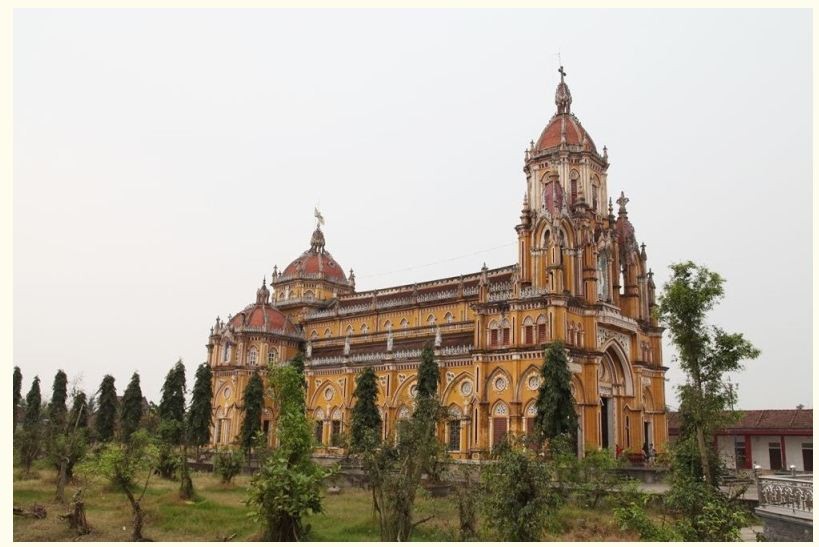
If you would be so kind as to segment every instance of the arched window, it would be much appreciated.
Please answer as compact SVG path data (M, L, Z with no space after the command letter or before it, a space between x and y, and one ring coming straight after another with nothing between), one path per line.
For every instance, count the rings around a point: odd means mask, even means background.
M331 330L328 328L327 328L324 333L325 338L330 338L332 335Z
M511 344L511 326L510 322L505 318L502 322L500 327L501 331L501 336L502 336L501 340L503 345L507 346Z
M388 330L392 328L392 324L391 321L387 320L384 324L384 330Z
M268 364L274 364L274 363L278 362L278 352L275 348L271 348L268 352Z
M348 325L346 331L345 331L347 336L349 336L353 335L354 331L351 325Z
M571 345L574 345L575 341L575 326L573 322L570 322L568 326L567 343Z
M306 300L310 301L314 299L315 297L314 293L312 290L308 290L303 293L303 298Z
M434 315L430 314L427 319L427 323L430 325L432 325L436 324L436 318Z
M318 334L316 330L313 330L310 335L310 339L313 340L317 339L318 338Z
M231 354L231 346L229 342L226 342L224 346L223 353L223 361L227 362L230 360Z
M366 324L362 324L360 330L362 334L367 334L368 332L368 328Z
M449 312L447 312L444 318L444 321L447 323L451 323L453 320L454 319L452 314Z
M570 204L575 204L577 200L579 180L579 175L577 171L572 171L570 175Z
M530 345L535 343L535 327L532 318L527 316L523 322L524 344Z
M592 179L592 209L596 212L601 213L598 211L598 207L600 199L600 186L598 177L594 176Z
M540 344L545 343L547 339L547 323L546 319L544 315L540 315L537 320L537 343Z
M496 348L500 343L500 333L498 325L496 321L491 321L488 328L489 334L489 345Z
M400 325L402 329L405 329L409 327L409 323L407 319L403 318L401 319Z
M257 365L258 357L258 351L255 347L251 347L248 351L247 356L248 365L253 366Z

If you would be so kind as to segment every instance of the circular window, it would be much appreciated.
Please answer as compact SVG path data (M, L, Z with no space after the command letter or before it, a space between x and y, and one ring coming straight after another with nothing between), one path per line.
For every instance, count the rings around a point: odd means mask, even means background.
M417 386L416 384L412 384L414 385L410 386L410 392L411 396L415 397L417 393Z
M472 382L467 380L461 383L460 388L461 393L465 396L468 396L472 394L473 390Z
M223 392L224 396L225 399L229 399L231 395L232 392L230 387L226 387Z
M325 389L324 394L324 398L329 401L333 398L334 394L334 392L333 388L329 387Z
M494 381L493 385L494 385L495 390L500 392L505 390L507 386L507 382L506 379L502 376L498 376Z
M539 388L540 386L540 379L537 375L533 374L528 378L528 386L530 390L535 390Z

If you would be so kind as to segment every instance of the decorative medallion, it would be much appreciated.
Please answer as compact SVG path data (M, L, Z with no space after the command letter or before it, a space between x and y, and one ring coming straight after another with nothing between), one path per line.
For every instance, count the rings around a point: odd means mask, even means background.
M454 380L455 376L456 375L452 372L447 372L446 375L446 380L447 384L448 384Z
M225 387L223 394L225 399L230 399L232 392L230 387L228 386L229 387Z
M332 387L327 387L324 392L324 396L325 400L329 400L328 401L332 399L334 395L334 391Z
M462 395L467 396L471 395L473 391L473 386L471 381L467 380L464 380L460 385L460 391Z
M505 377L500 375L495 378L493 384L494 390L500 392L504 391L507 387L507 381Z
M398 380L399 384L400 384L404 382L406 378L406 375L404 374L398 374Z
M533 374L529 376L527 383L530 390L538 390L541 384L541 379L538 374Z

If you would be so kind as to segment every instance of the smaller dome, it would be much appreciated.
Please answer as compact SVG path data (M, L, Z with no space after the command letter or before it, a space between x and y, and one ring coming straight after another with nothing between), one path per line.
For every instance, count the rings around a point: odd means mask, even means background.
M270 291L266 288L266 278L263 278L263 282L261 286L257 291L257 295L256 304L263 304L267 303L270 295Z
M231 319L229 324L236 329L243 327L245 328L260 329L264 332L276 334L283 334L291 336L299 336L298 328L294 325L286 315L267 303L257 303L246 308Z

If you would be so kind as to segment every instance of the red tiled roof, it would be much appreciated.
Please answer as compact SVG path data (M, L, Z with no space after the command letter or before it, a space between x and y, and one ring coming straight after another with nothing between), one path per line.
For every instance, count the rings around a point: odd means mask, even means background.
M298 331L287 316L269 304L255 304L239 313L231 319L230 324L235 327L245 326L247 327L264 328L268 331L275 332L285 332L286 334L297 335Z
M790 430L812 432L812 409L767 409L765 410L756 410L740 411L741 417L737 422L724 428L723 431L728 432L741 430L745 431ZM668 425L670 433L678 431L680 426L679 412L668 412Z
M323 274L323 277L331 281L342 282L347 282L347 279L342 268L327 251L320 252L308 250L286 267L282 274L285 276L298 276L300 265L304 274Z
M561 146L561 136L562 120L565 120L566 134L566 142L570 145L581 145L583 140L583 135L585 135L585 141L584 150L596 152L596 148L594 143L590 136L575 117L569 114L556 114L543 131L535 146L537 151Z

